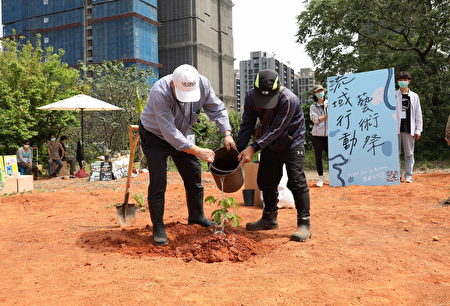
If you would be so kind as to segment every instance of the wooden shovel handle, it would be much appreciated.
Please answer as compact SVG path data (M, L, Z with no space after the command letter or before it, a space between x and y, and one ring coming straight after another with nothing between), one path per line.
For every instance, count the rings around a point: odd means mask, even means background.
M129 128L128 135L129 133L130 149L129 161L127 179L125 193L124 205L128 203L129 195L129 190L131 181L131 177L134 159L136 146L139 138L139 126L137 125L130 125Z

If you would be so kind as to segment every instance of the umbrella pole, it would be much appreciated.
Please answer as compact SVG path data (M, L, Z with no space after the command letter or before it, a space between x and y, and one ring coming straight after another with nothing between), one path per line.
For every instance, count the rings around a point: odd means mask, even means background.
M84 156L84 111L85 110L81 109L81 148L82 156Z

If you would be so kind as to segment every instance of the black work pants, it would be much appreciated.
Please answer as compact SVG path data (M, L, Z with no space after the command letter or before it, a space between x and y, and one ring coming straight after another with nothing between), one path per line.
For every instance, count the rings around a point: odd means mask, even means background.
M164 201L167 182L167 157L171 156L183 180L186 191L188 194L188 200L201 203L189 203L187 204L196 205L202 208L203 202L203 187L201 183L201 169L200 160L196 157L190 154L177 150L167 142L148 131L140 124L139 130L142 148L147 159L150 181L148 189L148 201L153 201L160 200Z
M323 167L322 156L322 152L325 151L328 157L328 137L324 136L312 136L312 142L315 154L315 156L316 168L319 176L323 176Z
M264 211L269 212L278 211L278 186L282 177L283 171L283 164L286 164L288 179L287 187L293 193L298 216L305 217L310 215L310 209L309 192L303 166L304 154L304 145L299 145L283 152L275 152L268 148L262 149L257 180L258 186L263 193L264 205L265 203Z

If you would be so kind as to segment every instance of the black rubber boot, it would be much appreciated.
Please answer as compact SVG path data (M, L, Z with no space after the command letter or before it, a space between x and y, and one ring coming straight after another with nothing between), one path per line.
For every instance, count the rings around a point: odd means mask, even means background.
M261 219L255 222L247 223L246 225L246 229L250 231L263 230L269 230L278 228L278 224L277 219L278 211L273 211L275 212L263 212Z
M167 245L169 241L165 231L163 220L164 210L164 200L149 200L148 202L151 220L153 225L153 244L159 246L163 245Z
M216 224L212 221L207 219L204 214L203 201L203 190L196 192L190 192L186 190L187 203L188 207L188 224L198 224L204 227L214 226Z
M309 239L312 235L310 227L310 218L309 216L305 217L298 217L297 222L298 227L296 231L292 234L290 239L291 241L304 242Z

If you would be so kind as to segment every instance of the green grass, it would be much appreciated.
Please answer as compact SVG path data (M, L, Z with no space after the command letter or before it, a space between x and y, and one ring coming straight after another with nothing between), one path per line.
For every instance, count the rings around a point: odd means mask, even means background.
M450 169L450 160L439 160L429 161L415 160L414 170L423 171L430 171L440 169ZM403 166L403 159L401 162Z

